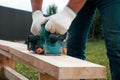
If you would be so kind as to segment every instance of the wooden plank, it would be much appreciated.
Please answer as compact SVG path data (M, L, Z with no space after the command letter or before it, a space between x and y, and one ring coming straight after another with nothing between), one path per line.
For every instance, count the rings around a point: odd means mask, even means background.
M58 80L52 76L49 75L45 73L40 73L38 74L39 76L39 80L49 80L47 79L52 80Z
M60 80L65 79L88 79L95 78L93 79L100 78L105 78L106 72L106 67L86 61L85 61L75 58L65 55L59 56L49 56L33 54L27 50L26 45L24 44L17 43L6 41L0 40L0 48L7 51L14 56L19 58L19 60L23 60L20 62L25 62L30 65L31 65L35 68L37 69L35 70L40 70L37 72L41 72L42 71L43 73L47 73L47 74L52 76L55 77L55 78ZM6 48L8 49L3 49Z
M14 68L14 64L13 60L6 57L0 54L0 76L1 78L5 78L4 73L4 66L11 66L9 67Z
M7 57L11 59L12 58L12 54L9 53L5 51L0 49L0 54Z
M4 67L4 73L6 77L10 80L30 80L28 79L14 70L12 68L8 67Z
M11 66L9 67L14 68L14 64L13 60L6 57L0 54L0 67L7 66Z

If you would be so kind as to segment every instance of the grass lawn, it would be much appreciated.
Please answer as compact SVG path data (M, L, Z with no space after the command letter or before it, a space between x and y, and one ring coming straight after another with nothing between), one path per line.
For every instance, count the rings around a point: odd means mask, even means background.
M108 57L107 59L106 52L104 42L103 40L98 40L100 41L89 42L87 43L87 47L86 51L87 55L86 53L87 59L88 61L93 62L98 64L103 65L107 67L107 80L111 80L110 75L108 61ZM31 80L38 80L37 73L37 72L30 68L26 66L22 65L19 63L15 62L15 69L20 73L24 75L30 79ZM101 79L99 80L103 80L105 79Z
M111 80L110 71L109 67L109 63L106 53L105 44L103 40L98 40L100 41L89 42L87 43L86 52L87 60L91 62L106 66L107 70L107 71L106 75L107 73L106 77L107 75L107 80ZM101 78L101 80L102 80L102 79ZM103 80L104 80L104 79L103 78Z

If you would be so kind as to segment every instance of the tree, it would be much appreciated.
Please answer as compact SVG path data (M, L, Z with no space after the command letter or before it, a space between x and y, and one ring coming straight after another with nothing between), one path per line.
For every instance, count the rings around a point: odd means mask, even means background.
M101 18L100 14L98 10L96 10L95 19L94 17L93 23L91 29L90 27L89 39L94 40L95 39L99 39L103 38L102 27Z
M54 4L53 4L49 6L47 10L47 15L49 16L57 13L57 6Z

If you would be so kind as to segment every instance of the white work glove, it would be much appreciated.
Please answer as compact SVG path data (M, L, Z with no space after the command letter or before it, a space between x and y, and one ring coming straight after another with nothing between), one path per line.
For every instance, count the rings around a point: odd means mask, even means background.
M45 23L47 20L47 18L43 16L42 12L39 10L35 10L37 11L33 12L32 17L33 23L32 21L31 29L31 33L35 35L36 35L40 34L41 30L41 25Z
M68 7L66 7L63 9L64 10L60 12L52 16L51 16L50 20L46 23L45 29L50 32L53 33L61 34L62 35L66 33L71 23L75 17L76 15L74 11L73 13L73 10Z

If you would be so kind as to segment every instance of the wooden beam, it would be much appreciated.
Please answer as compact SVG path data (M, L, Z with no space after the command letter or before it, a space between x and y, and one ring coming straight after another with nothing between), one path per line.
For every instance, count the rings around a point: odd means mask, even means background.
M12 55L6 51L0 49L0 54L10 59L12 59Z
M12 68L8 67L4 67L4 73L7 78L7 79L12 80L30 80L28 79L14 70Z
M14 64L13 60L6 57L2 55L1 54L0 52L0 77L4 79L5 78L4 73L4 67L7 66L11 66L9 67L14 68Z
M4 50L9 53L11 53L15 60L16 56L19 62L23 62L23 64L31 65L33 67L37 70L39 71L37 72L48 73L46 74L50 75L56 79L60 80L65 79L65 80L70 79L90 79L105 78L106 76L106 67L86 61L85 61L75 58L65 55L59 56L52 56L40 55L34 54L28 51L26 46L27 45L23 44L12 42L0 40L0 49L3 50Z
M38 73L39 79L40 80L49 80L47 79L52 80L58 80L52 76L45 73Z

